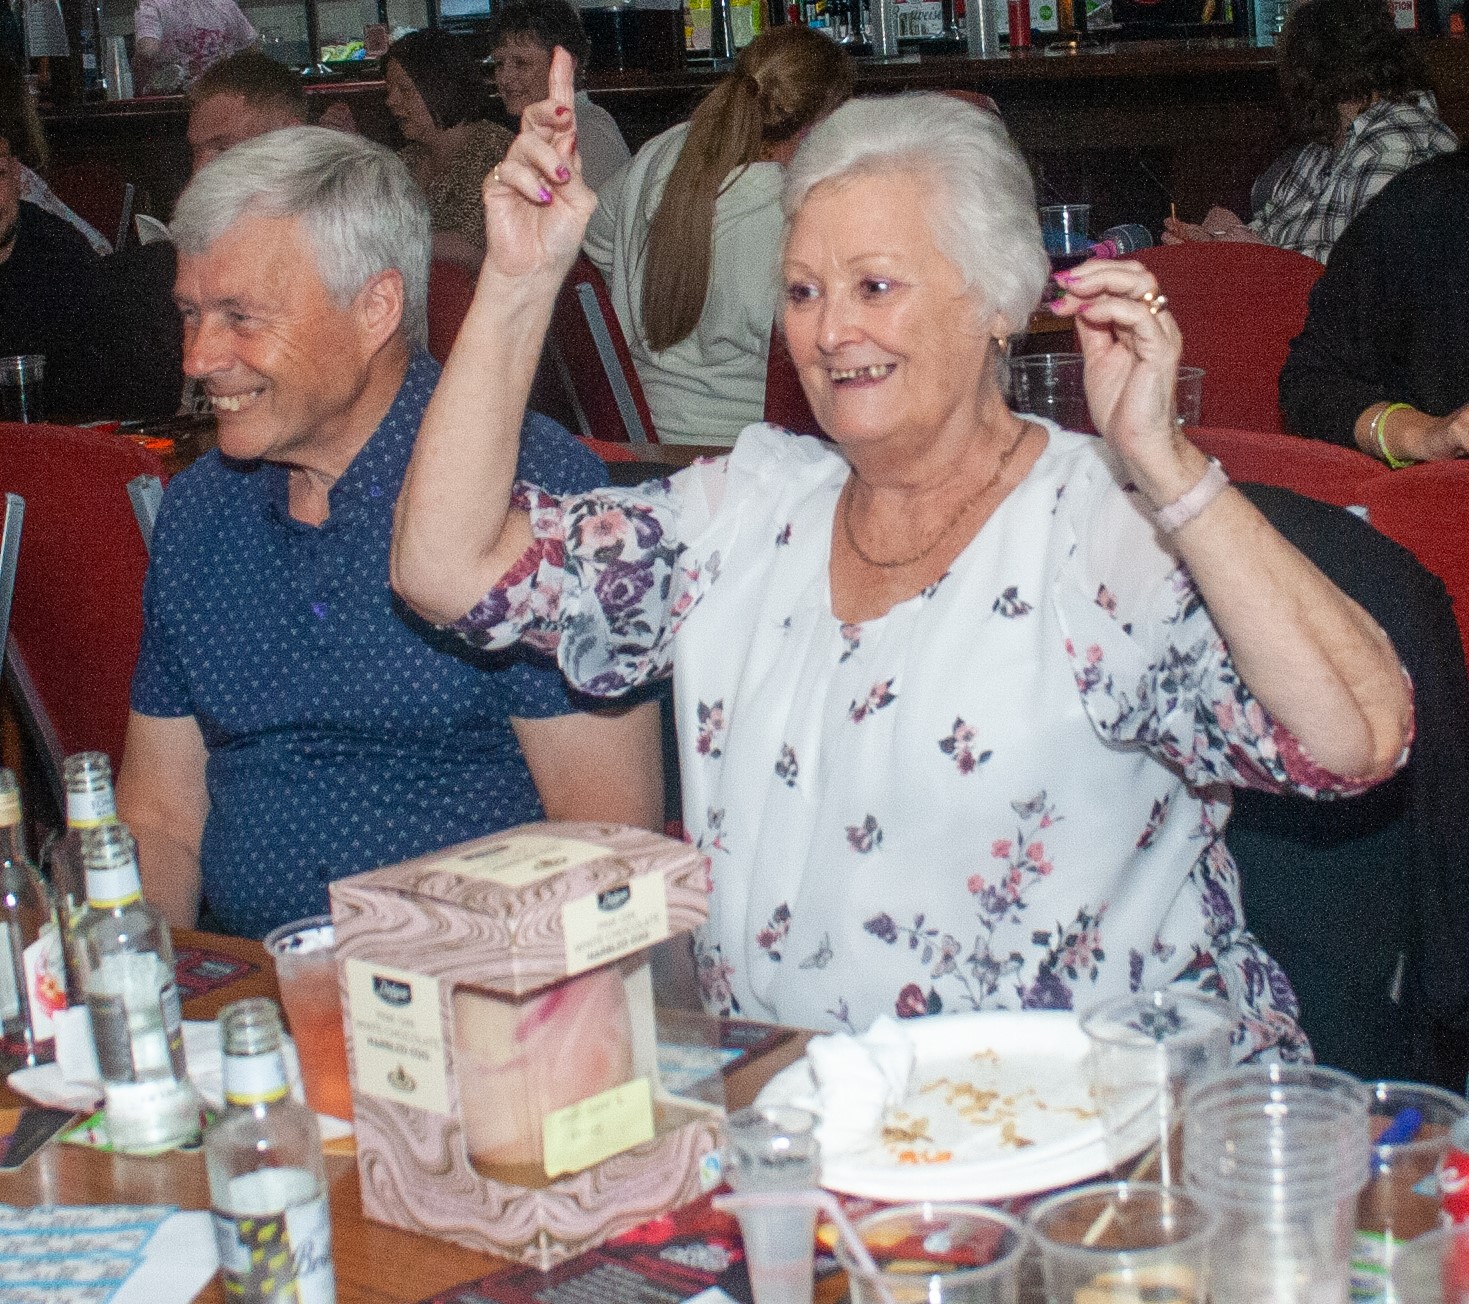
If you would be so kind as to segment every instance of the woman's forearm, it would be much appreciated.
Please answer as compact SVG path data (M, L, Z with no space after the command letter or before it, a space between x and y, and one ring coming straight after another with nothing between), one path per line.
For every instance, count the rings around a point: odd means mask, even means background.
M1369 615L1325 578L1313 564L1281 536L1241 493L1228 489L1195 519L1170 536L1228 646L1234 666L1258 702L1300 742L1316 763L1340 777L1376 780L1390 774L1410 737L1412 713L1411 692L1389 639Z
M558 286L551 274L504 278L485 264L472 303L423 419L397 506L391 561L392 586L418 613L438 623L448 623L465 614L496 583L525 548L529 535L522 515L509 511L522 419Z

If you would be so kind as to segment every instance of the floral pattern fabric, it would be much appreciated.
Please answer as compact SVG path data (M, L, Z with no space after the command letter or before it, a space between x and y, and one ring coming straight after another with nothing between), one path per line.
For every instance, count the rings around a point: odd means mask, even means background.
M1173 983L1225 997L1239 1010L1238 1055L1308 1056L1290 984L1243 925L1237 871L1221 840L1232 783L1322 793L1351 787L1321 772L1247 692L1186 572L1160 543L1135 494L1120 485L1101 441L1048 427L1047 450L939 581L874 621L844 625L831 611L827 568L835 505L849 468L832 447L759 425L745 431L731 455L634 490L612 489L557 500L520 485L536 541L513 569L455 628L472 643L497 647L522 639L555 650L572 683L606 696L661 675L674 674L687 834L712 860L711 920L695 946L703 995L710 1009L828 1030L862 1030L876 1015L1011 1008L1084 1009L1110 996Z

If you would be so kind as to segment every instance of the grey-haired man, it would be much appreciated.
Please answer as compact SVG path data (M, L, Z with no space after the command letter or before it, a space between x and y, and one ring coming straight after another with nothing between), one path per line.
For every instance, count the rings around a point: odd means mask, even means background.
M184 321L185 372L200 381L219 417L219 448L171 483L156 528L118 807L138 836L146 891L176 925L194 924L202 895L225 930L257 937L278 924L324 910L329 880L536 817L608 819L659 827L663 811L654 704L613 715L580 713L553 667L470 660L398 605L386 582L393 504L439 369L423 350L430 230L423 198L393 154L357 136L299 126L237 145L200 170L178 203L171 231L180 255L175 297ZM528 417L522 476L563 493L604 482L601 465L553 422Z

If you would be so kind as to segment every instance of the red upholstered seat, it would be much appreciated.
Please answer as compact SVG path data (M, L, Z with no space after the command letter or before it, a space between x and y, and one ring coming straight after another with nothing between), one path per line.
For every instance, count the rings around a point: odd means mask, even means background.
M56 164L51 170L47 179L52 191L79 216L118 248L124 243L133 205L132 187L116 164L105 160L93 159L76 162Z
M551 361L571 407L574 420L573 434L606 442L658 443L657 434L605 281L596 266L584 254L578 256L556 301L547 343Z
M802 388L783 335L777 328L773 328L769 345L763 417L765 421L799 434L822 435Z
M1469 662L1469 465L1460 461L1426 464L1380 475L1368 484L1364 498L1372 525L1413 552L1420 562L1443 581L1452 602Z
M0 492L19 493L26 504L10 630L63 752L97 748L119 760L125 735L130 681L141 635L141 591L148 555L126 486L137 475L165 477L161 457L121 435L57 426L0 423Z
M1200 428L1188 430L1189 439L1209 455L1217 457L1232 480L1284 487L1311 498L1341 506L1363 505L1369 483L1388 475L1387 467L1355 450L1288 435L1246 430Z
M459 264L436 258L430 265L427 308L429 353L441 364L446 361L472 301L475 287L475 277Z
M1303 327L1310 290L1324 269L1311 258L1267 245L1222 242L1156 247L1133 255L1155 274L1184 336L1182 363L1206 369L1201 425L1266 431L1284 431L1278 404L1278 379L1291 341Z

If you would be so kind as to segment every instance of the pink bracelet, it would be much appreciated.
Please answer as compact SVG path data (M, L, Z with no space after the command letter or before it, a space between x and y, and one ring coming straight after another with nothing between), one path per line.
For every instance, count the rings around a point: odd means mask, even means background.
M1199 516L1229 484L1228 477L1219 461L1211 456L1207 469L1199 481L1175 501L1158 509L1155 514L1155 522L1160 531L1168 535L1175 532Z

